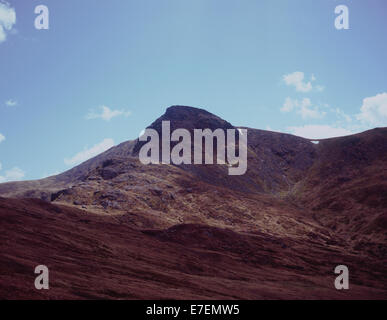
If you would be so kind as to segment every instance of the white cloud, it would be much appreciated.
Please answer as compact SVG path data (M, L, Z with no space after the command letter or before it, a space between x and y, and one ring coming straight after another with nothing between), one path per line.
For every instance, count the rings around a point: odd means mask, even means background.
M5 140L5 136L0 133L0 143Z
M298 101L292 99L288 97L285 100L285 101L282 108L280 110L283 112L289 112L293 110L296 106L297 104L298 106Z
M283 78L284 82L289 86L294 86L296 89L296 91L303 92L307 92L311 91L313 87L310 81L308 82L304 82L304 73L302 72L297 71L290 74L284 75ZM313 80L314 82L315 78L313 75L312 82Z
M13 26L16 22L16 13L14 9L10 7L8 3L4 2L0 2L0 43L5 41L7 37L7 32L11 31L11 30Z
M73 165L78 164L91 158L107 150L113 146L114 146L114 142L113 139L108 138L106 139L105 139L101 142L95 145L91 148L90 149L86 149L78 153L71 158L69 159L64 159L64 163L67 165Z
M326 113L322 111L320 111L318 107L314 107L313 109L311 101L309 98L304 98L300 103L299 109L297 112L301 115L303 119L313 118L315 119L324 117Z
M321 118L325 116L326 112L322 111L321 112L317 106L313 106L311 101L309 98L305 98L301 100L293 99L289 98L286 98L283 106L280 110L283 112L290 112L294 110L296 110L297 113L301 115L303 119L306 119L311 118L316 119Z
M100 113L97 113L93 111L91 111L86 115L86 119L95 119L100 118L106 121L110 121L113 118L121 115L126 117L130 115L131 113L130 111L120 110L112 110L108 107L106 106L102 106L100 107L101 111Z
M310 81L305 80L305 76L304 72L297 71L292 73L284 75L282 78L286 85L295 87L296 91L305 93L314 90L318 92L324 91L325 87L321 85L315 85L315 86L311 83L317 80L314 74L313 73L310 77Z
M330 110L335 113L336 113L336 115L342 118L347 122L352 122L352 117L349 115L345 113L345 112L338 108Z
M12 107L17 105L18 104L16 100L10 99L5 102L6 106Z
M6 171L4 176L0 176L0 183L20 180L25 176L25 172L19 168L17 167L15 167L11 169Z
M0 161L0 172L2 169L2 165Z
M305 125L300 127L288 127L287 130L294 135L310 139L322 139L336 137L350 135L354 133L344 128L337 127L333 127L328 125Z
M364 123L375 126L387 126L387 93L382 93L375 96L365 98L361 107L360 112L356 117L356 118Z

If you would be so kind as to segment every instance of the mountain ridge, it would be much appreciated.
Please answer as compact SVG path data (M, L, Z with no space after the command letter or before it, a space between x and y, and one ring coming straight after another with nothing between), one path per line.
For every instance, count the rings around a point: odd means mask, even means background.
M172 246L184 244L190 248L194 265L186 264L181 270L178 261L173 259L176 268L186 275L210 276L213 269L198 259L197 250L208 256L221 254L211 265L232 255L239 263L232 262L236 272L243 266L256 268L245 279L254 279L253 273L269 267L267 275L275 271L302 280L297 286L304 286L303 271L310 275L314 288L325 288L321 277L327 276L332 266L320 257L340 263L347 262L354 270L359 287L355 297L371 297L375 286L378 296L386 296L387 284L380 266L386 264L387 218L387 128L378 128L350 136L320 140L314 145L313 140L286 134L248 128L248 165L246 174L241 176L229 176L225 165L187 165L159 164L143 165L138 158L139 139L126 141L61 174L35 181L0 183L0 213L10 224L6 234L16 239L15 243L28 243L11 229L13 213L22 224L23 215L31 211L39 212L37 219L44 219L53 230L57 227L50 222L56 212L64 212L61 216L69 227L77 224L71 217L80 215L93 222L84 230L91 238L99 236L93 232L100 229L97 219L102 219L120 235L123 228L136 238L151 243L159 249L160 242ZM204 110L190 107L172 106L148 127L159 131L162 121L171 120L171 129L182 126L188 130L211 128L240 128ZM38 232L35 236L27 232L30 242L34 243L45 231L37 228L34 221L26 219L24 223L31 223ZM121 241L112 235L107 246L122 246ZM283 287L283 297L294 297L295 290ZM117 294L123 294L122 289L109 282L108 288ZM265 297L265 290L273 297L281 297L260 287L258 297ZM71 241L72 230L62 230L64 239ZM327 290L323 297L338 297L335 291ZM22 247L13 248L8 240L7 252L19 251ZM254 288L250 293L237 297L253 298ZM209 293L203 295L197 290L194 297L207 297ZM318 296L314 290L305 289L314 297ZM368 275L366 267L359 267L363 264L371 266ZM92 251L87 251L87 256L94 260ZM193 293L179 287L189 297ZM230 274L224 276L231 282L234 277ZM148 268L156 268L156 264L149 262ZM83 294L93 295L90 291L82 289ZM143 293L145 297L155 297L154 290L152 295ZM73 272L83 272L73 265ZM28 250L35 252L34 248L26 244ZM268 244L263 250L259 242ZM281 258L270 257L268 251ZM234 245L226 237L236 240ZM231 292L222 291L229 298ZM63 296L70 296L66 289ZM313 272L319 276L313 279Z

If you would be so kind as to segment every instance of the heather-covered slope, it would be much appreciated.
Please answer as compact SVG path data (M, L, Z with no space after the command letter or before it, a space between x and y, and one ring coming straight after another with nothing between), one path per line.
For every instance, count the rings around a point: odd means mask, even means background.
M292 191L292 195L304 208L311 209L316 220L352 243L353 247L358 250L366 250L371 254L378 256L386 256L387 226L387 128L379 128L354 135L321 141L316 147L317 155L315 163L306 173L304 179L297 184Z
M66 206L60 206L33 199L0 199L0 298L5 299L287 299L362 299L386 299L387 289L383 279L384 265L368 257L349 253L338 246L326 244L324 240L318 238L308 241L285 236L281 237L270 236L258 230L254 233L237 233L230 230L192 224L178 226L165 230L141 230L130 227L126 222L130 215L116 216L101 216ZM338 292L333 285L335 277L332 266L341 263L348 265L351 271L351 290ZM37 291L34 287L34 268L42 263L50 269L50 289Z

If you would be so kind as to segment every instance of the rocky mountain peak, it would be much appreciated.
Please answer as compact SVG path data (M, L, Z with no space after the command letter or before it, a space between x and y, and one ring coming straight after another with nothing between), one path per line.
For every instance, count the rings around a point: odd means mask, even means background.
M148 128L152 128L160 132L161 128L162 121L171 121L171 131L180 128L184 128L189 130L198 129L204 129L208 128L214 130L219 128L224 129L230 129L234 128L230 123L211 113L203 109L187 106L174 105L168 108L165 113L151 124Z

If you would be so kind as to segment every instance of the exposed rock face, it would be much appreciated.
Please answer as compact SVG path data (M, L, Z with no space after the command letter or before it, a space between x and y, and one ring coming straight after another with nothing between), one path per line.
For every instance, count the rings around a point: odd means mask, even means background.
M248 170L243 176L229 176L225 165L142 165L138 159L138 152L143 143L136 140L124 142L74 168L59 175L41 180L0 184L0 197L37 198L52 202L52 207L44 202L34 200L20 200L24 208L18 208L16 200L1 200L0 213L10 215L27 209L30 201L32 207L42 211L39 219L57 210L63 210L62 218L76 214L82 214L94 221L86 231L92 238L102 225L92 219L103 216L112 233L106 245L113 251L119 241L113 233L129 232L131 241L144 241L160 249L160 242L173 247L164 257L168 261L168 254L180 254L180 246L193 248L190 256L195 262L191 265L174 265L184 274L198 274L207 277L230 263L235 270L224 275L226 280L243 267L249 270L244 279L255 279L256 268L268 268L266 275L271 273L300 277L306 273L320 276L301 280L313 281L311 296L321 289L323 297L336 297L335 293L324 286L324 277L331 273L333 260L338 264L346 262L352 265L359 286L358 296L371 297L375 294L386 297L386 273L380 266L386 263L387 161L387 128L381 128L346 137L322 140L317 145L306 139L287 134L248 128ZM203 109L173 105L149 127L161 132L161 122L168 119L171 123L171 129L233 129L238 128ZM209 250L204 254L215 258L202 263L200 259L202 249ZM267 293L252 288L250 293L239 297L254 297L251 292L260 292L257 297L263 297ZM187 296L207 298L207 294L184 291ZM284 289L282 297L295 297L295 291ZM61 230L66 234L62 241L71 241L72 233L68 230ZM135 255L134 247L124 254ZM10 229L7 235L19 239ZM93 251L87 251L88 257L93 260ZM270 291L269 297L281 297ZM153 297L148 291L142 297ZM152 251L146 253L150 257L156 253ZM229 298L229 291L221 293ZM50 229L56 227L49 222ZM74 220L66 226L74 225ZM169 272L169 267L161 272Z
M161 127L162 121L171 121L171 131L176 130L174 129L184 128L190 131L193 131L193 129L204 129L208 128L212 130L215 130L219 128L224 130L231 129L236 129L230 123L205 110L191 107L183 106L171 106L166 110L165 114L152 123L149 127L161 133Z

